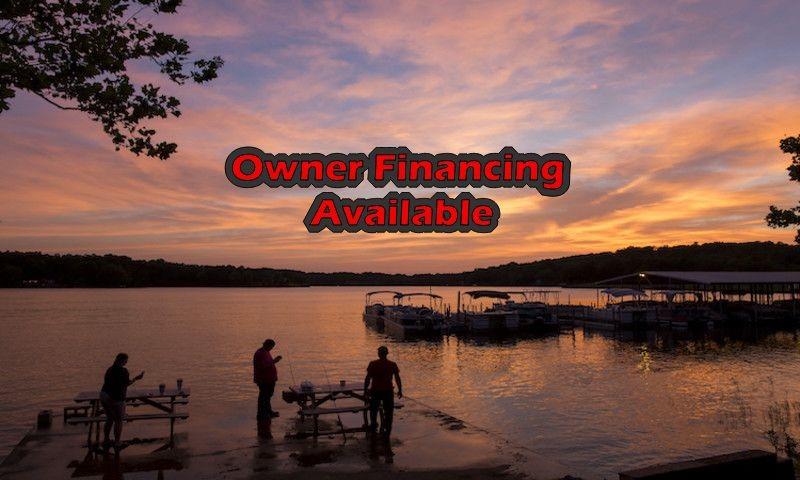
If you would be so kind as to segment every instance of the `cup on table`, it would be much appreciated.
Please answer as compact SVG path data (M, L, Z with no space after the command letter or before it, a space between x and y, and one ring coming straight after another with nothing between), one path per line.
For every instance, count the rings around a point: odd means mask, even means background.
M340 380L340 385L341 387L345 387L346 385L346 381L344 380Z
M178 378L176 382L177 383L177 387L178 391L182 392L182 388L183 380L182 378Z
M159 385L159 392L162 396L163 395L165 391L166 385L162 383L162 384Z

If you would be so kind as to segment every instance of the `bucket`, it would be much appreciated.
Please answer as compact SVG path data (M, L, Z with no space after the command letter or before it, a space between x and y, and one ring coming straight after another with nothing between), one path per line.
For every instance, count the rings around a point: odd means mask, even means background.
M37 429L47 429L51 428L53 415L52 410L43 410L38 413L37 420Z

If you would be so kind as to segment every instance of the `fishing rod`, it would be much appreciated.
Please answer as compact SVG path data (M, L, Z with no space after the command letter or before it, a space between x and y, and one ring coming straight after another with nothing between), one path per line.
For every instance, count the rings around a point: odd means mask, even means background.
M290 358L288 363L293 386L297 386L298 390L302 391L302 388L296 381L293 370L293 365L291 359L291 349L287 348L287 351ZM346 443L346 435L344 431L344 427L341 420L339 413L337 411L337 418L342 429L342 432L345 443ZM327 383L330 385L330 380L328 377L327 370L323 364ZM336 406L336 402L335 397L333 393L331 398L335 408Z
M293 359L292 350L287 346L286 345L285 350L286 350L288 359L287 360L290 372L290 374L292 382L292 386L299 386L296 381L293 370L292 357Z

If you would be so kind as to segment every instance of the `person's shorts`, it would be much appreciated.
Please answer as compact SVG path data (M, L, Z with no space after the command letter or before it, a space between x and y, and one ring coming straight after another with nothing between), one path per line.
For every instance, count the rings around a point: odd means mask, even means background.
M100 402L108 417L110 419L122 421L125 413L125 401L117 401L113 399L105 392L100 392Z

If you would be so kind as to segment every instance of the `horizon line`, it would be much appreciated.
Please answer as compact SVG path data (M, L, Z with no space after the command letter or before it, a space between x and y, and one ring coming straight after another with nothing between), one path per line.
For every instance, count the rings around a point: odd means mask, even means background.
M513 264L524 265L547 261L563 260L569 258L593 255L611 254L630 249L660 249L665 248L698 247L717 244L736 245L761 244L769 244L800 248L800 244L795 244L778 241L766 240L762 241L738 242L727 242L721 241L672 245L652 245L636 246L632 245L614 250L573 254L559 257L551 257L522 262L513 260L509 262L481 267L475 267L470 270L447 272L396 273L373 271L363 271L359 272L342 270L334 271L312 271L290 268L280 268L265 266L253 266L228 264L207 264L170 260L163 258L135 258L127 254L113 253L53 253L37 251L1 250L0 254L14 253L19 254L33 254L57 256L90 256L103 257L107 256L126 257L134 261L161 261L181 265L207 267L228 267L254 269L266 269L278 271L289 271L307 274L353 274L358 275L373 274L403 276L408 277L430 275L457 275L476 271L480 269L498 268Z

